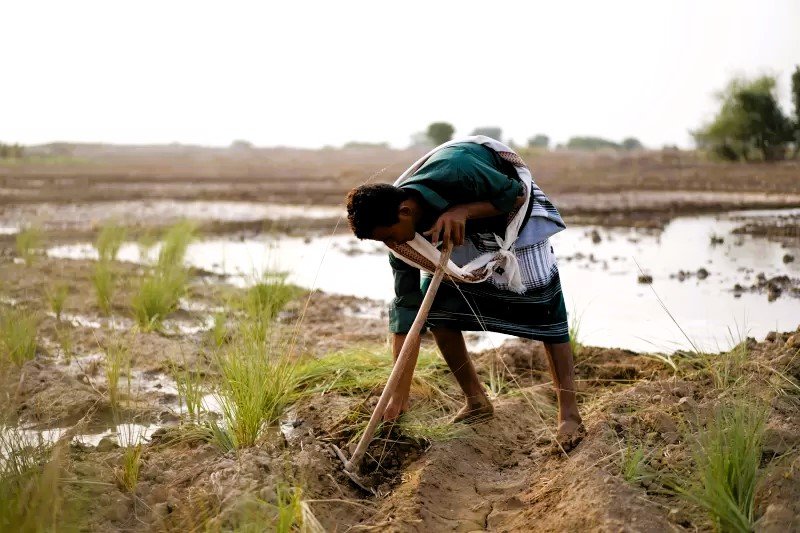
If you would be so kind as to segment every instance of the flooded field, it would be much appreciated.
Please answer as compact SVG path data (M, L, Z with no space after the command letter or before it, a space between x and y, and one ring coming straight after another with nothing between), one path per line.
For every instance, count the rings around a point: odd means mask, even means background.
M368 491L345 476L331 446L352 451L391 368L385 312L392 295L392 277L383 245L350 237L338 206L171 200L10 206L0 211L0 227L6 246L0 260L0 341L6 354L0 375L0 455L41 466L23 471L29 492L58 510L59 523L97 531L228 531L249 527L277 529L283 512L310 531L479 530L581 529L636 522L645 530L712 530L714 518L673 487L693 489L702 470L694 444L710 436L711 421L747 416L762 442L760 485L757 508L760 523L791 529L800 486L793 478L798 467L800 387L800 239L797 231L800 208L735 211L669 217L663 209L681 195L666 195L646 204L659 213L644 223L639 216L603 224L576 223L553 238L574 332L578 394L589 434L567 457L556 445L553 430L557 408L542 344L491 334L468 334L468 347L495 408L495 418L477 425L451 424L462 394L426 334L407 413L395 424L381 427L360 471ZM567 503L578 511L552 518L552 508ZM264 221L288 220L289 235ZM2 474L0 489L10 491L15 478ZM121 221L153 231L126 233ZM595 220L599 213L584 210L578 220ZM765 198L739 194L739 200L758 203ZM41 233L28 230L30 222L40 222ZM638 202L636 194L616 200Z
M574 225L553 237L569 311L580 324L581 341L590 345L669 353L679 349L723 350L747 336L762 338L770 331L792 328L800 317L800 261L784 262L784 256L800 257L799 241L783 243L748 235L736 235L732 231L754 221L791 219L800 216L800 209L736 211L718 215L679 217L668 223L662 231ZM224 276L241 287L258 281L265 272L287 272L289 282L311 289L387 302L394 297L391 271L383 245L345 235L294 237L266 235L256 238L212 238L191 244L187 252L187 265ZM47 253L54 258L91 259L97 256L93 246L87 243L50 248ZM759 274L767 280L786 275L791 280L783 293L771 300L766 287L758 287ZM134 242L121 247L119 259L138 263L146 258ZM504 337L492 334L476 347L488 347L501 341ZM638 283L640 276L652 276L652 283ZM157 256L158 249L149 250L149 260Z

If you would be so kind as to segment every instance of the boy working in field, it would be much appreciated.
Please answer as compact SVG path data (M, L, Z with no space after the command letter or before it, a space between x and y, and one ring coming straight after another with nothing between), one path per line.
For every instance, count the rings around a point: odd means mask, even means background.
M393 271L396 297L391 304L390 317L394 356L396 360L431 278L420 278L420 268L432 271L439 255L434 245L444 242L454 246L445 280L435 298L427 323L443 356L466 396L466 404L454 417L454 422L470 422L491 417L494 411L467 353L462 331L492 331L543 341L547 355L559 405L558 441L565 449L573 446L582 436L583 428L575 397L573 356L569 342L567 318L555 257L548 238L565 227L560 215L534 182L522 160L509 148L489 138L478 136L443 144L419 160L393 184L368 184L352 190L347 197L348 221L357 238L383 241L392 251L390 261ZM384 418L392 421L407 408L414 366L420 345L417 341L413 360L389 403Z

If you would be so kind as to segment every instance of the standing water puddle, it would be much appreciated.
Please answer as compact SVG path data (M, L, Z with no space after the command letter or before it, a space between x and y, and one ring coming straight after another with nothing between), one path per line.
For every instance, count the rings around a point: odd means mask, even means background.
M771 330L794 330L800 320L800 299L785 295L770 303L765 295L746 292L736 297L732 289L737 282L746 287L755 283L757 274L763 272L768 279L781 274L800 279L800 261L785 264L782 259L786 253L800 257L800 244L787 248L763 238L731 234L732 230L748 221L800 214L799 209L732 212L721 216L678 217L660 233L588 226L572 226L553 237L568 311L580 320L579 341L589 345L626 348L641 351L670 351L691 347L681 329L700 350L723 350L746 335L762 338ZM231 282L245 286L266 271L286 271L290 282L328 292L388 301L394 296L392 278L386 252L381 244L345 236L302 238L265 236L243 240L216 238L193 243L187 253L187 264L230 277ZM63 258L89 258L97 256L89 244L53 247L48 255ZM120 260L142 262L137 244L126 244L120 251ZM703 267L709 274L704 280L693 274L680 281L678 271L694 273ZM484 335L480 347L496 345L504 336ZM636 283L640 270L653 277L652 285ZM148 253L154 259L157 248ZM662 307L659 298L674 319Z

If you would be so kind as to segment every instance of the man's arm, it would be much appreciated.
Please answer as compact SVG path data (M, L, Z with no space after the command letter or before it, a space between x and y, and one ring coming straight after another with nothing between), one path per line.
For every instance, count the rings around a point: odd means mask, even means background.
M456 205L446 210L437 220L431 229L425 232L424 235L430 236L434 245L441 240L446 243L450 240L457 246L464 244L466 221L505 214L488 201L480 201ZM525 200L524 196L517 196L512 210L521 207Z

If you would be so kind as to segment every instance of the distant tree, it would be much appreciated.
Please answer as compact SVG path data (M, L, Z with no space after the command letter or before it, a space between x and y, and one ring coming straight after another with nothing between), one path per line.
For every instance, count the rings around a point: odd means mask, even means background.
M610 148L615 150L620 148L620 145L612 141L600 137L584 136L579 136L577 137L572 137L567 141L566 148L574 150L596 150Z
M343 149L377 149L375 148L384 149L389 149L389 143L387 142L372 143L368 142L350 141L343 145Z
M230 149L234 150L245 151L252 150L254 147L252 143L248 141L244 140L235 140L230 144Z
M428 135L426 131L421 131L415 133L411 135L410 140L410 147L424 147L431 146L432 142Z
M427 129L427 136L434 145L439 145L452 139L453 134L455 130L453 126L446 122L436 122L430 124Z
M791 86L792 98L794 105L794 141L795 147L793 157L797 157L798 153L800 153L800 66L797 65L791 79Z
M627 151L640 150L644 148L643 144L637 139L632 137L628 137L623 140L621 144L622 148Z
M0 159L20 159L24 157L24 153L25 151L23 146L18 144L6 144L0 143Z
M528 139L528 147L535 148L539 148L548 149L549 147L550 140L548 136L543 134L538 134Z
M730 81L727 87L716 95L721 105L714 120L692 133L699 148L709 149L719 157L729 160L750 160L754 158L770 161L784 159L788 143L795 140L791 120L785 116L779 107L775 93L776 81L773 76L763 76L752 80L737 77Z
M500 141L502 136L502 129L499 127L479 127L474 129L471 135L481 135Z

